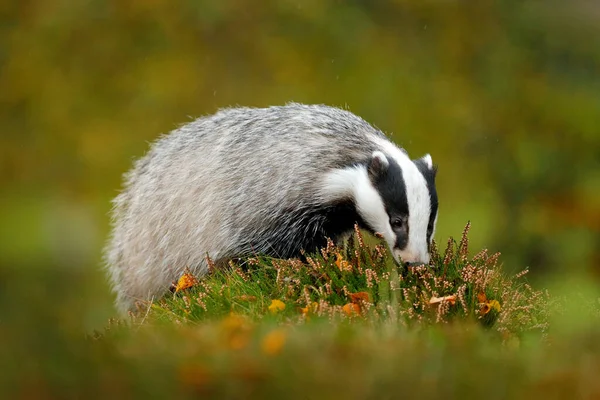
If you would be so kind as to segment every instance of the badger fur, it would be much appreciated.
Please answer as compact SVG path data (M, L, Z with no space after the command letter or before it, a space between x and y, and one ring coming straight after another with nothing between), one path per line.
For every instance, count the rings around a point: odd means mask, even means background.
M162 295L186 267L200 276L208 271L206 256L217 261L253 254L262 254L285 258L299 256L302 250L310 252L324 246L328 237L337 242L348 236L356 223L367 231L380 233L386 240L395 258L404 262L428 263L428 247L436 226L438 203L435 185L435 168L429 155L413 160L382 133L359 117L347 111L322 105L303 105L293 103L278 107L224 109L211 116L200 118L160 138L125 176L124 190L114 200L111 237L105 251L105 258L119 310L125 311L133 308L134 302Z

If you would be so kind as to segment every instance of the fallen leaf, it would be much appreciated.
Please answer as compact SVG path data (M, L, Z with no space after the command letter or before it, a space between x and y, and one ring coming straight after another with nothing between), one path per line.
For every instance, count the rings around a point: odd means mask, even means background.
M449 296L439 297L432 297L429 301L430 305L442 303L442 302L446 301L453 305L456 303L456 295L447 295Z
M481 315L485 315L489 313L490 309L491 309L488 303L483 303L480 309L480 313Z
M344 260L343 256L341 254L337 253L336 255L336 259L335 263L336 265L340 271L349 271L353 270L351 265L348 261Z
M285 303L282 302L282 301L275 299L274 299L268 307L269 311L274 314L285 309Z
M194 275L189 272L189 270L186 270L186 271L179 279L177 283L175 288L175 292L178 292L192 287L198 284L198 280Z
M360 313L360 307L358 304L352 303L346 303L342 308L344 312L347 316L359 315Z
M484 292L480 292L477 296L478 301L479 303L483 303L487 302L487 298L485 293Z
M369 302L369 294L366 292L357 292L355 293L349 293L349 296L352 303L359 304L361 300L362 301Z

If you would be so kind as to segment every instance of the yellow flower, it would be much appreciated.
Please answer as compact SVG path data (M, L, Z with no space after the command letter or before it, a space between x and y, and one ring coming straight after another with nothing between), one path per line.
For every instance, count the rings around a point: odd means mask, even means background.
M501 307L499 302L496 300L492 300L488 302L489 307L496 310L498 312L502 311L501 310Z
M274 299L268 307L269 311L274 314L285 309L285 303L282 302L282 301L275 299Z
M198 284L198 282L197 278L186 269L185 273L180 277L176 285L175 290L177 292L187 289L194 286Z
M263 339L261 345L262 350L265 354L270 355L275 355L281 352L286 340L287 336L286 332L282 329L275 329L267 334Z

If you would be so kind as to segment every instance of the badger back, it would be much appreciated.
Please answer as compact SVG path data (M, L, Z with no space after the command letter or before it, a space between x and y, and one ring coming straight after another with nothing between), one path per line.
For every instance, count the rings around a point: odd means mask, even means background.
M196 120L159 139L125 176L124 190L114 201L112 236L106 250L106 260L120 309L130 308L135 299L147 299L161 294L186 266L200 275L207 270L206 255L215 260L253 253L264 253L284 257L296 255L299 249L313 244L308 238L318 238L329 232L323 217L323 207L332 207L322 186L325 172L365 162L380 145L372 139L387 140L382 133L352 113L331 107L290 104L282 107L225 109L211 116ZM332 218L360 218L350 203L335 208L338 213Z

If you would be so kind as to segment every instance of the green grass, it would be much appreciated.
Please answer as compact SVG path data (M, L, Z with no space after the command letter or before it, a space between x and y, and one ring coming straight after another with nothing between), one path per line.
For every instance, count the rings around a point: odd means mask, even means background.
M6 330L8 319L0 319L0 338L6 343L19 340L29 347L7 346L0 351L6 396L21 398L311 398L361 399L366 398L592 398L599 395L600 337L597 287L573 281L545 290L536 290L527 283L525 273L508 276L499 265L499 255L468 251L468 224L458 242L450 239L442 252L434 246L431 265L408 269L398 266L376 239L367 245L359 230L344 249L330 245L319 254L307 256L307 261L252 258L197 279L195 286L178 290L150 304L140 304L139 312L126 320L112 319L104 330L83 335L72 324L78 319L64 307L59 317L40 304L35 324L25 312L16 312L12 320L25 322L20 332ZM5 294L15 301L18 290L7 287ZM432 298L450 296L446 301L430 304Z
M499 254L489 254L486 250L469 257L467 225L458 243L451 238L442 254L433 245L431 265L409 268L400 267L388 253L384 243L366 244L361 232L357 229L354 236L344 248L334 246L332 242L318 254L306 255L306 261L253 258L247 260L241 265L230 263L230 268L212 271L210 275L199 280L195 286L166 297L151 305L141 304L139 313L144 319L166 320L189 323L199 323L232 314L246 317L255 322L267 318L282 323L303 324L308 319L325 319L336 322L361 320L372 325L391 324L406 328L424 327L458 321L473 322L499 335L505 340L518 337L526 332L536 332L542 337L548 329L547 315L550 299L547 293L534 290L524 279L525 271L511 277L505 275L498 264ZM269 311L269 306L273 300L281 301L285 308L274 313ZM431 299L450 296L447 300L432 303Z

